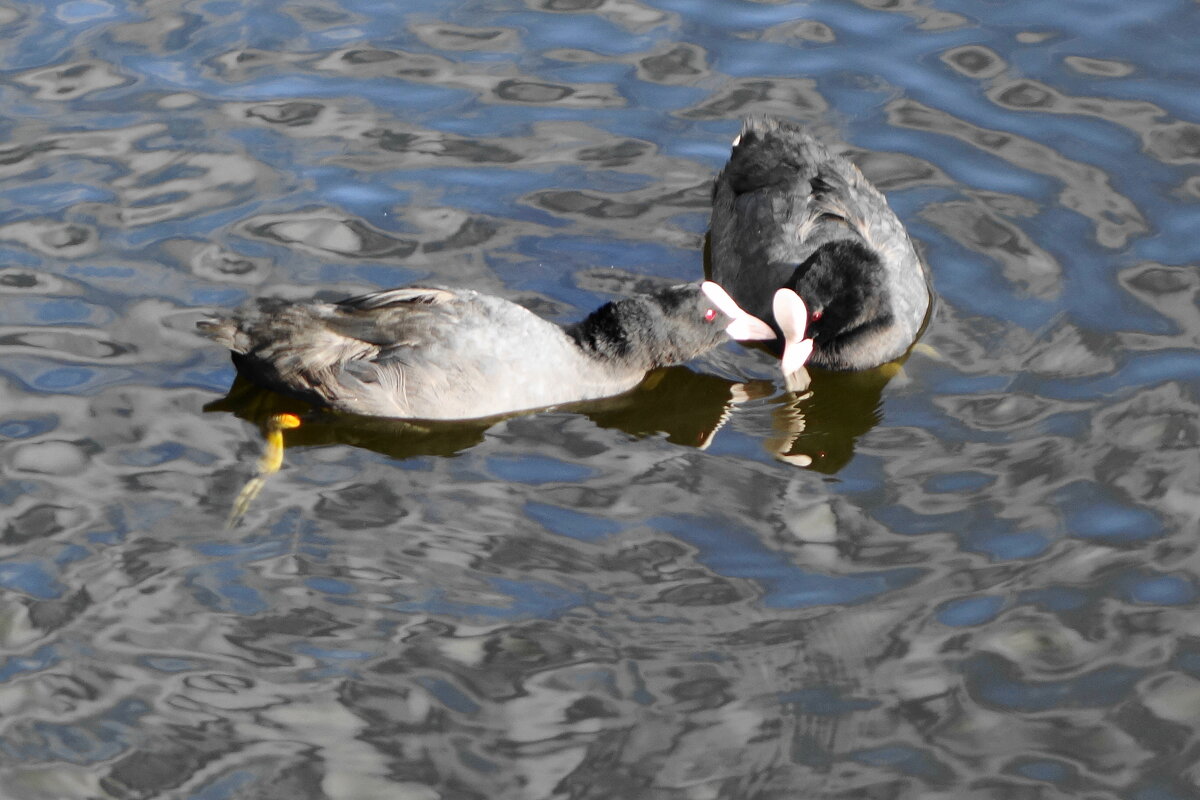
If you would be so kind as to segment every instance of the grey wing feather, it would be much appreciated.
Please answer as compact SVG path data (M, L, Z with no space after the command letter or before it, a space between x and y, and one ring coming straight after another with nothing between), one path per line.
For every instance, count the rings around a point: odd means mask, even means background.
M437 287L420 287L410 286L368 293L340 300L335 304L341 308L368 311L394 306L407 307L423 305L445 305L459 299L460 295L450 290ZM468 296L475 293L469 291Z
M395 356L405 350L441 344L450 334L475 293L466 291L463 296L442 288L408 287L353 297L336 303L295 303L273 298L260 299L225 319L206 321L199 326L203 333L233 350L238 367L269 387L341 409L370 413L406 414L402 404L404 392L395 392L406 383L404 360ZM390 356L380 364L382 352Z
M884 264L890 290L888 294L892 306L895 324L904 330L904 336L896 338L911 341L916 335L928 310L930 299L928 275L903 224L891 209L882 193L868 182L857 167L845 159L838 159L836 172L845 180L839 185L834 184L833 203L844 209L845 220L857 233L866 245L875 251Z
M443 326L457 322L461 317L465 306L469 305L475 293L467 292L460 295L446 289L423 287L405 287L349 298L327 307L328 313L322 315L322 322L328 329L341 335L379 346L419 346Z

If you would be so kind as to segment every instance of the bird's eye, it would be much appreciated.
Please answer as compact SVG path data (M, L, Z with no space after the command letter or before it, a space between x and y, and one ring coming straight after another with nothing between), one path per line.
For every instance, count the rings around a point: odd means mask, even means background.
M717 311L711 308L706 310L704 316L705 322L711 322L715 319L717 315Z

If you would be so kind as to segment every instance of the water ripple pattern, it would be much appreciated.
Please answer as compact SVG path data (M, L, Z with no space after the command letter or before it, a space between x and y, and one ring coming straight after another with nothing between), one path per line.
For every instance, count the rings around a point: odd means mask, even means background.
M720 798L1093 798L1171 800L1200 797L1200 563L1195 539L1200 518L1200 100L1200 7L1186 0L1109 4L933 0L771 1L505 0L495 2L0 0L0 733L0 784L5 800ZM228 356L194 334L195 320L256 295L335 296L419 280L484 289L566 322L619 294L702 276L711 183L745 114L798 118L857 163L888 196L929 267L938 301L921 345L902 366L783 387L770 354L731 345L610 401L476 425L423 426L389 420L317 420L291 433L285 462L236 529L222 524L261 447L262 394L235 386Z

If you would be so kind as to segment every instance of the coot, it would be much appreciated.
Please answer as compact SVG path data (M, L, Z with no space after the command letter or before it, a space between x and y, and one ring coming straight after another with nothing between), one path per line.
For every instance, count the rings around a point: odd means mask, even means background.
M257 384L331 409L368 415L426 419L476 418L614 395L636 386L650 369L690 360L728 339L774 339L771 327L741 310L717 284L708 283L680 285L607 303L579 323L563 327L541 318L517 304L471 290L416 286L379 291L334 302L292 302L280 299L261 298L227 317L197 323L203 333L230 349L239 372Z
M832 153L794 122L761 116L746 120L727 164L716 180L710 230L712 276L749 314L774 323L784 336L785 372L807 363L835 370L859 370L874 367L902 356L917 338L931 303L927 275L903 226L880 193L849 160Z

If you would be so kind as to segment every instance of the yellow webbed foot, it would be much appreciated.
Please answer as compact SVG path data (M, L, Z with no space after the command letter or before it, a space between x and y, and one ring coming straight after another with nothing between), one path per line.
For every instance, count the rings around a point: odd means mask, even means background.
M257 472L243 487L237 496L226 523L227 530L233 528L245 514L254 498L260 493L268 477L278 471L282 465L284 449L283 430L298 428L301 423L299 416L288 413L272 414L267 420L266 444L257 464Z

